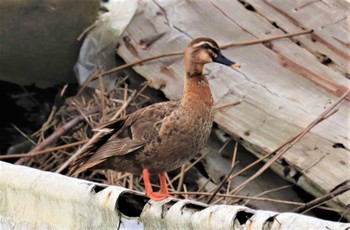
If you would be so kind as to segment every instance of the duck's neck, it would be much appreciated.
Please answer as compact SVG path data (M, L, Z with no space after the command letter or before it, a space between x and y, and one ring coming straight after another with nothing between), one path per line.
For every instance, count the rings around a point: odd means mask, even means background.
M184 86L184 92L183 97L181 102L184 107L192 108L196 107L199 109L203 107L207 109L212 107L213 101L212 95L207 78L202 74L203 65L191 65L191 68L186 68L186 74Z

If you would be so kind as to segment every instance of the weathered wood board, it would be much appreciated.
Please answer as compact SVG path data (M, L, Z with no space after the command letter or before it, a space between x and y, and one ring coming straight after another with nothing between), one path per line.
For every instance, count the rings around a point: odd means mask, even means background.
M219 104L234 101L242 101L239 105L216 112L215 122L225 131L236 138L248 149L259 156L274 150L303 129L336 100L350 87L349 76L350 45L349 28L349 2L332 0L318 1L310 0L298 1L264 0L231 1L227 0L216 1L212 0L186 1L155 0L151 1L140 1L138 12L123 35L117 53L128 62L170 52L183 51L192 38L206 36L216 39L220 45L232 41L244 41L300 31L304 29L313 29L315 33L261 44L229 48L223 51L226 56L242 65L239 70L210 64L205 67L213 91L215 102ZM339 111L318 125L282 157L283 167L275 167L276 171L316 196L326 193L350 178L350 115L349 97L338 106ZM182 93L184 68L181 55L162 59L135 66L135 70L147 79L152 81L151 85L162 90L170 100L180 100ZM350 205L350 191L333 199L330 205L339 208ZM163 33L159 39L146 48L142 42ZM291 173L284 175L279 169L289 167Z

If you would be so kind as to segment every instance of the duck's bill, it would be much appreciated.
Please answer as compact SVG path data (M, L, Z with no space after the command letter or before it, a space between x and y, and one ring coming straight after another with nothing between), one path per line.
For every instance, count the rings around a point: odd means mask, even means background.
M230 66L233 67L240 68L242 66L238 63L234 63Z
M221 64L233 67L240 67L240 64L238 63L236 63L230 60L224 56L219 52L216 58L213 59L213 61Z

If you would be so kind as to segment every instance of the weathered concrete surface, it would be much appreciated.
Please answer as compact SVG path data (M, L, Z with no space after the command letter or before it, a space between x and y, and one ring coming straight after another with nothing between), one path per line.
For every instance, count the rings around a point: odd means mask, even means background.
M18 166L6 163L0 161L0 229L144 229L255 229L309 229L323 229L327 228L340 230L350 228L350 224L326 221L311 217L290 213L279 213L267 211L257 211L242 206L216 205L208 205L188 200L167 199L158 202L150 201L141 194L123 188L94 183L22 166Z

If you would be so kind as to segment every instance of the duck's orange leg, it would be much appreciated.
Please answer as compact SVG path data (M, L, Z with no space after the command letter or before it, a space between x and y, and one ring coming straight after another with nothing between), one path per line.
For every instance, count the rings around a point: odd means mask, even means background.
M148 169L143 169L143 178L146 192L146 196L154 200L162 200L168 197L169 196L168 191L166 185L166 179L165 174L162 173L160 174L159 175L161 186L161 192L153 192L149 177L150 175Z
M166 195L169 196L169 194L166 181L166 174L165 172L161 172L160 174L159 172L160 185L161 189L161 193Z

